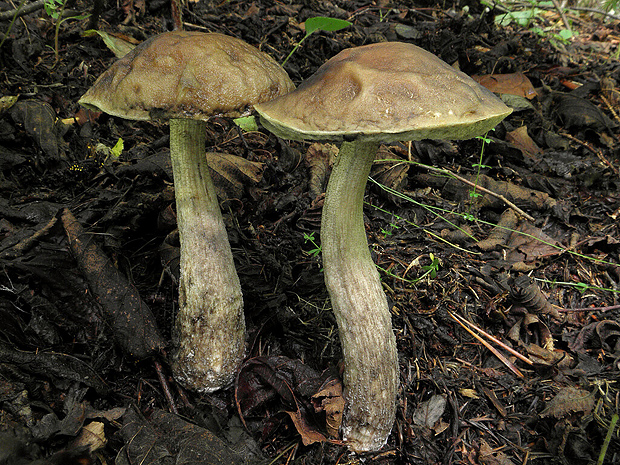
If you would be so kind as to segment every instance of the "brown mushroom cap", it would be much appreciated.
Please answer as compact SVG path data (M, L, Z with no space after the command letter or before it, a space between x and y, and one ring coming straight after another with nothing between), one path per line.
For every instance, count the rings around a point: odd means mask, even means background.
M285 71L268 55L237 38L215 33L175 31L161 34L142 43L110 67L81 98L79 103L89 108L127 119L140 120L186 118L205 120L214 115L237 117L247 112L252 104L269 100L292 90L294 86Z
M439 139L466 139L482 134L496 125L512 111L491 92L478 84L468 76L450 66L431 53L411 44L396 42L383 42L344 50L325 63L294 91L271 101L255 105L266 127L280 137L288 139L329 139L334 140L358 138L383 142L399 140Z

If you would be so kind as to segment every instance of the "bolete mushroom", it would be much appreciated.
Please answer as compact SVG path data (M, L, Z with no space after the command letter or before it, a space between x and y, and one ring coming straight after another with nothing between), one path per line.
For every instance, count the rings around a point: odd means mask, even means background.
M213 115L235 117L248 113L253 104L270 100L295 88L286 72L269 56L239 39L221 34L176 31L161 34L142 43L104 72L78 102L84 106L126 119L170 121L170 149L175 190L177 218L181 246L180 259L179 306L174 331L173 371L177 379L188 387L203 392L212 392L230 383L244 354L245 330L242 293L226 231L205 156L206 122Z
M346 49L329 60L294 91L271 101L255 105L264 126L282 139L343 141L327 186L322 216L321 239L325 280L338 325L344 360L345 409L341 430L342 437L353 451L378 451L386 442L394 422L399 374L395 336L392 329L390 312L378 273L370 255L363 220L363 198L368 175L380 142L428 139L468 139L489 131L512 111L495 95L429 52L408 43L388 42Z

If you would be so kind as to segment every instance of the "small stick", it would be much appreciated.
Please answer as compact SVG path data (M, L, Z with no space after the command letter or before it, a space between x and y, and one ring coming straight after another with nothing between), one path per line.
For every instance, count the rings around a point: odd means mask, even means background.
M560 135L568 139L581 145L592 152L592 153L596 154L599 159L607 166L617 175L620 175L619 170L609 161L605 158L600 150L593 148L589 143L580 140L569 134L564 132L560 132Z
M10 20L14 17L20 17L27 14L43 8L45 4L45 0L37 0L37 1L24 5L23 6L23 1L17 8L10 10L0 12L0 21Z
M564 10L563 7L559 4L558 0L552 0L552 2L554 6L557 10L563 22L565 27L568 31L572 33L572 29L571 28L570 23L567 18Z
M615 305L613 306L599 307L595 307L573 308L557 308L558 311L567 313L568 312L574 312L597 311L607 311L611 310L620 309L620 305Z
M533 365L533 362L529 359L505 344L498 339L488 333L474 324L465 319L457 314L452 314L459 319L464 322L468 325L474 328L486 337L500 346L524 362L530 365Z
M532 216L528 214L502 195L491 191L479 185L477 185L466 179L454 173L449 170L442 168L438 168L426 165L421 165L423 168L427 169L452 176L456 179L476 189L500 199L520 215L532 222L536 221Z
M458 318L450 312L449 313L450 316L469 333L482 344L490 351L499 359L516 375L523 378L524 376L520 370L505 357L505 356L477 334L469 328Z
M161 364L158 360L154 360L154 363L159 381L162 388L165 396L173 413L178 414L178 411L171 392L168 382L164 373L163 374L163 369Z

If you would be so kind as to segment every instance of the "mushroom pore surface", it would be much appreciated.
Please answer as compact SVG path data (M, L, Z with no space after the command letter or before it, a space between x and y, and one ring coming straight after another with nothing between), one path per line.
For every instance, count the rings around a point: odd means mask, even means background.
M268 55L239 39L217 33L176 31L161 34L145 41L111 66L80 99L79 103L87 107L127 119L142 120L179 118L206 119L214 115L237 117L247 112L252 103L267 101L294 88L286 72Z
M276 99L255 106L266 126L280 137L290 139L348 139L357 138L379 141L434 139L467 139L491 129L512 111L494 94L463 73L453 68L431 53L411 44L396 42L386 42L346 49L329 60L295 90Z

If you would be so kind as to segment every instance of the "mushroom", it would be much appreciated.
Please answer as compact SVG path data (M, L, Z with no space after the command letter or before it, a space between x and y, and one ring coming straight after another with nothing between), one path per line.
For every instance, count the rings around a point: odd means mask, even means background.
M252 104L269 100L295 88L286 72L269 56L239 39L221 34L176 31L161 34L142 43L104 72L78 102L83 106L126 119L170 121L170 149L175 190L177 218L181 246L180 254L179 308L173 333L174 347L172 366L175 377L189 388L203 392L212 392L230 383L245 352L245 326L242 294L224 224L205 156L206 122L213 115L235 117L248 113Z
M386 442L394 422L399 373L396 346L388 303L369 250L363 220L363 198L368 175L380 142L428 139L468 139L489 131L512 111L495 95L429 52L408 43L388 42L346 49L328 61L294 91L271 101L255 105L263 126L283 139L343 141L327 186L321 222L321 240L325 280L338 325L344 360L345 409L341 429L342 438L353 451L378 451Z

